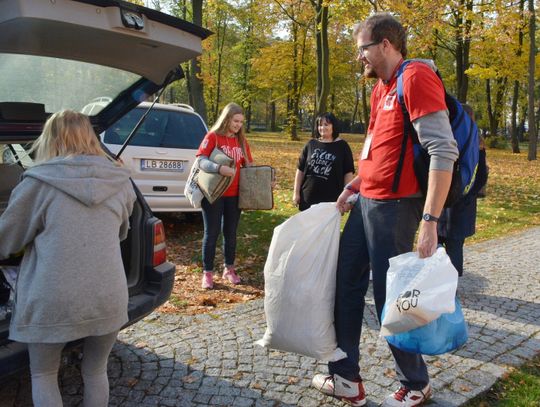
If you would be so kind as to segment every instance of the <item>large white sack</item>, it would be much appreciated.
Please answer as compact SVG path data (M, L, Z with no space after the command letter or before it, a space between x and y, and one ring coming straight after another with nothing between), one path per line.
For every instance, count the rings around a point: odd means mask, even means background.
M264 270L265 284L265 309L267 328L263 338L255 343L260 345L284 351L298 353L324 361L334 361L345 358L346 354L337 346L334 324L334 307L336 280L336 272L340 234L340 220L341 216L334 203L320 203L291 217L282 224L275 228Z
M387 273L387 285L385 306L380 335L387 336L409 331L434 321L443 313L453 313L455 309L455 297L458 280L458 274L451 262L444 248L440 247L431 257L420 259L417 252L410 252L389 259L389 269Z

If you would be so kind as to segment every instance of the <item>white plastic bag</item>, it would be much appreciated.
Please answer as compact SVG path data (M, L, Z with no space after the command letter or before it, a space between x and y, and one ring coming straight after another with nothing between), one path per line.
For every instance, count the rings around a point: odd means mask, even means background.
M334 307L336 280L336 272L340 233L340 214L334 203L320 203L290 218L282 224L275 228L264 270L265 282L265 309L267 328L263 338L255 343L260 345L284 351L298 353L324 361L335 361L345 358L346 354L337 346L334 324Z
M388 336L408 331L427 324L436 319L443 313L453 313L455 309L455 296L458 279L458 274L443 247L437 249L436 253L431 257L420 259L415 251L394 257L389 260L390 265L387 275L385 310L381 326L381 336Z
M190 173L186 182L184 190L184 194L190 203L193 208L200 208L202 200L204 196L198 185L198 175L200 171L199 164L200 159L198 156L197 158L192 166Z

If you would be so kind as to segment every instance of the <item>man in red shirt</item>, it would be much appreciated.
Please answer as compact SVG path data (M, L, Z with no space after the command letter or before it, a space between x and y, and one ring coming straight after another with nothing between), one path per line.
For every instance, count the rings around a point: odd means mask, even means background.
M338 346L348 354L347 358L329 364L329 375L315 375L313 385L322 392L343 400L354 406L362 406L367 402L359 370L359 345L366 294L369 284L369 271L372 270L374 298L379 321L386 297L386 275L391 257L412 251L416 232L419 226L417 249L421 258L432 256L437 248L437 224L450 186L454 162L458 156L457 146L451 130L443 85L430 65L420 61L411 63L405 69L403 75L404 101L420 142L431 156L427 195L423 197L414 173L412 142L408 140L400 181L397 189L392 188L403 140L404 118L396 93L396 73L407 53L405 31L401 24L389 14L375 14L362 23L356 25L353 34L359 51L358 58L364 64L364 75L378 80L372 91L370 121L363 149L360 155L358 176L346 186L336 203L341 212L351 211L340 241L335 308L335 322ZM405 352L389 345L395 360L397 376L401 383L400 388L385 399L383 406L407 407L420 405L430 397L431 389L426 365L421 355ZM350 199L356 192L360 196L353 204Z

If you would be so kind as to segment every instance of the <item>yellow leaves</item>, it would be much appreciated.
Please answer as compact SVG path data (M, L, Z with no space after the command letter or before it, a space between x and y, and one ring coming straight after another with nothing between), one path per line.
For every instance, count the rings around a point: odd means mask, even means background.
M298 383L299 379L298 378L289 376L288 379L288 384L290 385Z
M387 368L384 373L384 376L391 378L395 378L396 377L396 373L394 369L390 368Z
M466 74L470 76L474 76L477 77L481 79L492 79L497 77L497 72L494 67L486 68L479 66L474 66L466 70Z
M182 380L185 383L193 383L197 381L199 379L195 376L189 375L183 377Z

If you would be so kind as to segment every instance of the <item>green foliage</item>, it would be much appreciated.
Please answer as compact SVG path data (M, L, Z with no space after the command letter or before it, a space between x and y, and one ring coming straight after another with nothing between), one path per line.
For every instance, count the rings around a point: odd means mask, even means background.
M486 138L486 144L489 148L498 149L507 149L508 147L508 142L506 138L502 136L496 135L498 136L491 136Z
M537 407L540 403L540 356L538 356L520 368L516 369L506 377L500 380L490 389L488 393L481 395L466 403L463 407Z
M474 108L479 125L484 128L491 127L487 111L492 111L491 126L507 126L511 111L514 80L520 81L516 121L521 122L527 115L526 83L528 64L528 13L520 11L520 1L436 0L386 0L374 2L361 0L325 1L329 8L328 34L330 51L329 63L330 85L328 109L334 111L341 119L351 119L358 106L358 86L362 66L355 59L355 45L351 35L353 25L376 11L388 11L398 17L408 30L408 57L433 58L441 72L449 93L460 96L458 85L463 78L459 73L459 67L463 63L468 85L467 100ZM275 102L278 125L292 123L290 119L292 98L299 100L299 129L309 123L314 110L316 86L316 47L313 2L304 0L205 0L203 24L215 33L204 42L201 60L206 105L211 124L217 111L230 100L252 108L252 123L269 128L269 105ZM177 14L190 19L190 1L175 2L161 1ZM177 88L168 97L175 101L186 101L187 93ZM486 82L489 78L491 86L491 106L488 106ZM536 77L540 79L540 54L537 54ZM293 89L295 71L298 79L298 89Z

